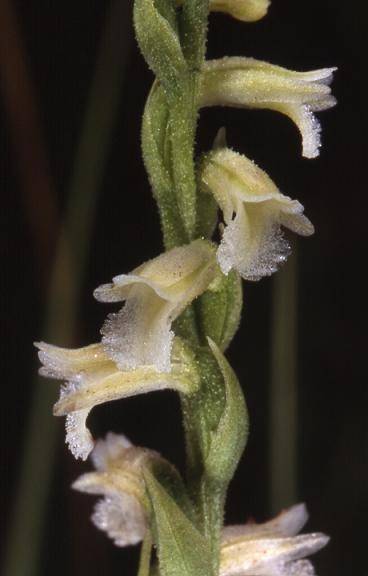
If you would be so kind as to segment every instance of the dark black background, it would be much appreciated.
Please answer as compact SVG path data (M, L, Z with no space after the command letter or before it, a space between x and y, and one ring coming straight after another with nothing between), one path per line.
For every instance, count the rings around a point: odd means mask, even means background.
M298 359L298 499L306 501L311 513L310 530L322 530L333 537L330 545L317 559L319 574L329 576L366 575L366 519L368 495L365 353L366 270L366 192L367 171L365 15L362 2L274 0L267 18L256 24L243 24L221 15L211 15L207 56L248 55L299 70L335 65L339 67L333 89L339 101L338 107L321 115L324 148L319 159L310 161L300 158L300 137L290 121L273 113L213 109L203 112L199 125L198 148L208 149L219 126L227 125L229 144L254 159L267 170L284 193L300 199L317 230L314 237L299 242ZM31 341L42 338L47 282L59 228L50 226L52 233L41 254L33 232L46 217L35 183L24 184L17 140L22 131L22 122L13 121L6 97L0 100L0 168L3 223L1 227L2 275L5 281L1 299L3 352L1 394L3 433L1 471L4 501L1 522L10 527L19 477L19 467L37 363ZM118 273L127 272L161 250L159 223L140 155L140 118L152 77L133 41L130 8L122 21L122 34L127 35L128 58L124 71L124 85L104 171L77 317L76 346L96 340L106 309L92 299L92 289ZM109 2L84 1L72 2L15 0L12 5L17 15L29 75L33 82L56 207L56 221L63 217L82 121ZM272 278L255 284L245 283L245 309L243 323L228 355L245 388L252 421L250 442L229 493L227 516L229 522L245 521L249 516L264 520L270 513L268 479L270 338ZM42 540L41 560L36 574L104 575L134 574L139 549L118 549L88 521L93 499L70 491L69 484L89 466L74 462L64 446L60 421L57 451ZM122 431L136 443L157 449L181 467L184 461L179 406L174 393L158 393L101 407L93 413L90 423L96 437L109 430ZM22 93L22 84L14 88Z

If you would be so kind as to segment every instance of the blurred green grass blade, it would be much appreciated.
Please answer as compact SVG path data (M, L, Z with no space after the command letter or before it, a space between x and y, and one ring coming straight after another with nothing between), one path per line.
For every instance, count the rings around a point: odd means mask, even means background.
M100 190L108 151L121 93L124 66L129 52L130 35L128 27L130 6L125 0L116 0L111 6L106 21L76 157L75 166L68 194L69 200L64 224L60 230L59 239L49 291L44 332L42 338L65 345L71 344L78 319L77 309L80 289L88 259L88 250L94 218L97 196ZM39 557L44 536L44 522L55 456L57 431L60 423L51 416L51 407L56 397L56 388L46 381L35 378L33 384L33 399L25 435L24 450L20 467L19 483L5 557L4 576L40 576Z
M278 513L282 509L295 503L298 497L297 474L297 438L298 432L297 393L297 353L298 297L298 254L296 241L292 245L293 251L286 264L273 278L272 303L271 348L270 408L269 451L270 456L269 465L270 492L269 496L271 512Z

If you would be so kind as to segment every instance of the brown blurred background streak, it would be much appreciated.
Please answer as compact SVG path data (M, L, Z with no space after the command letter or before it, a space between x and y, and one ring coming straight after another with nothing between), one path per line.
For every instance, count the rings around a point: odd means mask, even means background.
M330 546L316 560L319 575L367 574L365 554L368 468L367 453L365 345L366 341L365 228L367 142L365 96L365 9L362 0L352 6L331 0L296 3L291 0L274 0L267 20L247 26L219 15L211 15L208 56L249 55L300 70L333 65L340 67L333 89L339 100L338 108L321 116L324 146L320 159L311 161L301 159L299 135L288 120L270 112L252 112L216 109L202 112L197 148L208 149L219 126L226 125L230 145L255 159L272 177L284 193L301 200L317 231L314 238L298 242L297 257L274 279L245 285L245 307L243 324L228 354L246 391L252 422L249 446L229 493L228 522L240 522L251 516L263 520L274 508L291 504L295 498L306 500L311 512L310 530L324 530L334 537ZM92 289L115 274L129 270L161 249L158 219L140 157L140 117L152 78L132 39L131 2L122 2L120 16L114 18L117 35L116 62L100 60L113 46L108 26L114 3L82 0L76 3L49 1L0 0L1 131L0 136L0 170L4 223L1 227L4 287L2 291L3 394L1 475L3 479L2 533L9 536L20 482L26 429L30 418L37 361L31 341L45 337L45 313L50 311L50 283L63 221L66 253L82 265L62 275L56 299L64 324L68 337L78 346L95 340L107 309L92 300ZM117 550L89 521L93 499L69 491L70 482L89 466L74 462L63 445L62 423L46 416L45 425L58 429L49 493L39 540L41 545L36 575L134 574L138 549ZM92 414L91 424L96 436L111 429L125 433L136 443L159 449L181 467L184 460L178 403L174 394L162 393L101 407ZM48 462L46 451L34 455L32 473L42 487ZM119 95L114 115L106 106L106 95L113 101ZM111 77L120 68L122 91ZM45 380L45 396L57 395ZM74 304L63 310L71 292ZM65 335L53 342L65 345ZM7 541L4 535L1 551L5 552ZM97 215L92 228L94 201ZM298 335L291 348L293 331ZM34 565L24 573L31 576Z

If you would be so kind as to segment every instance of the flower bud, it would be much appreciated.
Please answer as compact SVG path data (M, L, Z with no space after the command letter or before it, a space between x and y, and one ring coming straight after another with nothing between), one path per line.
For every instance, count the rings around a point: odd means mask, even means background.
M250 22L256 21L264 17L267 13L270 2L269 0L210 0L210 10L216 12L224 12L241 21Z

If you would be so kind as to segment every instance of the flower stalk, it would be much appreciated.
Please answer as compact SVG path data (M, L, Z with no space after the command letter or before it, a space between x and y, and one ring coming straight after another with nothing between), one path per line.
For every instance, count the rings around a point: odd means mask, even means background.
M44 373L66 381L54 413L67 416L67 440L75 456L85 459L91 451L96 472L83 475L74 485L76 489L105 497L97 506L93 521L121 546L143 541L139 576L281 576L314 574L310 561L303 559L327 543L324 534L296 536L307 518L304 506L297 507L265 525L223 528L226 494L248 439L249 418L242 389L224 354L239 326L242 308L242 279L255 281L273 273L285 262L290 250L281 228L306 236L314 232L313 226L303 213L303 205L280 192L268 175L251 160L228 148L221 130L212 150L197 158L195 140L199 109L204 106L225 105L276 110L292 118L302 131L304 156L313 157L318 154L320 127L312 114L335 104L329 87L333 68L302 74L248 58L226 58L212 62L205 62L208 11L221 11L243 21L255 21L267 13L268 0L134 0L134 22L138 46L155 77L144 111L142 126L142 152L149 179L158 207L166 252L129 273L116 276L111 283L99 287L93 295L101 302L124 302L121 311L109 315L102 328L102 342L72 352L42 343L38 344ZM186 444L187 469L184 478L158 454L133 446L125 438L111 435L96 444L86 424L89 411L100 403L164 388L175 390L180 395ZM218 245L212 239L217 226L222 237ZM152 561L151 545L157 549L158 566Z

